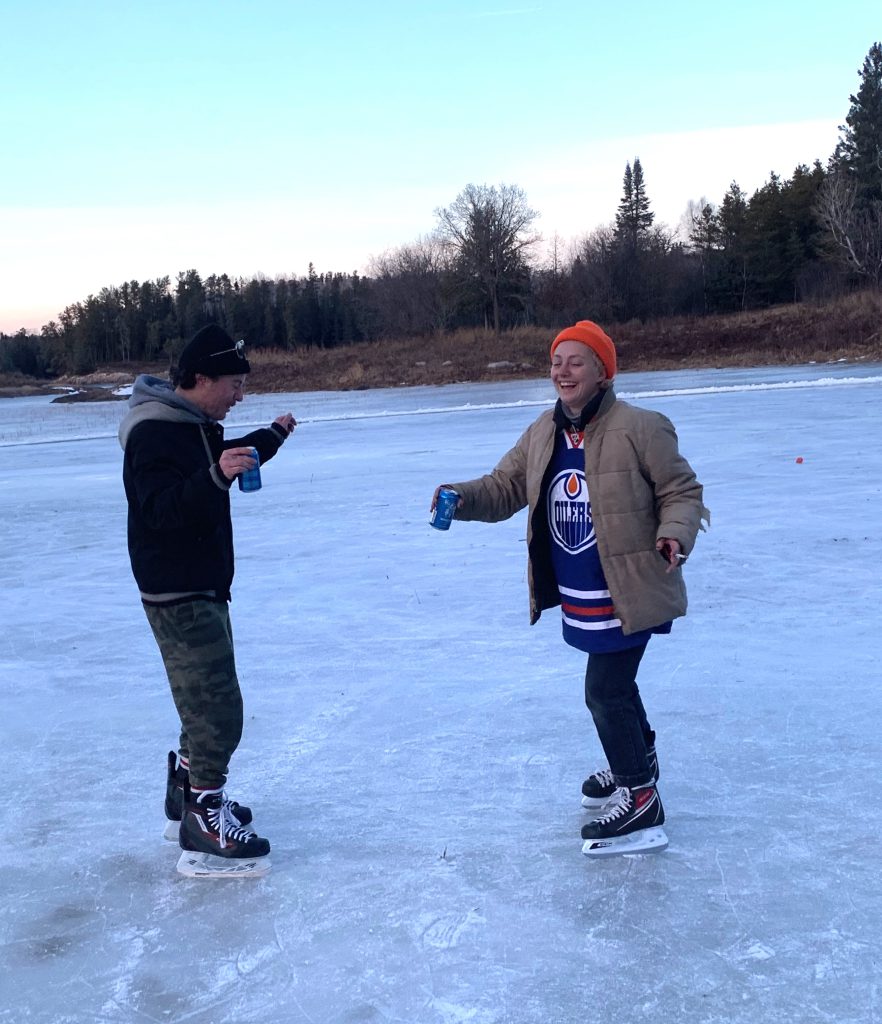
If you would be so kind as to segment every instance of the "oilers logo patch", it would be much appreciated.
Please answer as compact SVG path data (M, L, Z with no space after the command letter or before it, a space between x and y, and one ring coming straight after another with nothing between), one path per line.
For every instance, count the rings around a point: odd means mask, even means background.
M577 554L595 545L596 537L591 516L590 503L584 472L568 469L557 474L551 482L548 492L548 521L553 541L570 553Z

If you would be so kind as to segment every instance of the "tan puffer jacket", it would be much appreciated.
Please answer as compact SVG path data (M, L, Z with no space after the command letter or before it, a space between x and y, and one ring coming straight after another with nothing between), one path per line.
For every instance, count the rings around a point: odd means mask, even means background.
M654 548L657 538L677 539L685 556L691 552L703 519L709 521L709 513L703 503L703 490L688 462L680 455L674 425L663 415L618 401L610 388L585 432L586 476L600 560L624 634L645 630L686 614L686 591L680 567L667 574L667 563ZM530 506L527 531L531 624L538 620L542 610L561 603L551 568L544 508L538 508L543 479L553 452L555 432L552 409L542 414L525 432L492 472L475 480L451 484L464 500L455 519L495 522L509 518L526 505Z

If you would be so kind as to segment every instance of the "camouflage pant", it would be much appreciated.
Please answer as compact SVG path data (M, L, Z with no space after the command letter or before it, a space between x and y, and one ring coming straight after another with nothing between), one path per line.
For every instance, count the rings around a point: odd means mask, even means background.
M189 759L190 780L193 785L213 788L225 786L229 762L241 739L243 724L243 704L235 668L232 632L227 604L206 600L196 600L174 605L158 606L143 605L161 653L181 723L180 753Z

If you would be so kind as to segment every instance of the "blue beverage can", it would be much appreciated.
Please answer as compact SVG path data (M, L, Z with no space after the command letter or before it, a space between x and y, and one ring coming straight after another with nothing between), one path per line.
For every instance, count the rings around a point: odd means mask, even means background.
M257 463L253 469L243 471L238 478L238 484L241 491L248 492L252 492L261 489L262 485L261 476L259 466L259 456L257 451L253 446L250 450L251 456L255 459Z
M447 530L452 522L459 498L458 492L449 488L442 488L438 494L435 506L430 518L430 526L440 530Z

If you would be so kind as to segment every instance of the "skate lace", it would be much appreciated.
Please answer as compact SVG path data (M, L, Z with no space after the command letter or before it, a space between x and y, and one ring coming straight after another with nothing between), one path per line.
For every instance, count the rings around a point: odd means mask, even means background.
M604 824L619 819L630 811L632 804L631 791L626 787L621 787L616 789L603 811L603 813L596 821Z
M596 779L601 786L605 787L613 784L614 780L612 771L608 768L604 768L593 772L590 778Z
M211 827L217 831L219 838L219 845L222 849L226 847L228 839L233 841L245 843L256 834L241 826L238 821L232 816L231 803L224 794L219 808L208 807L208 817Z

